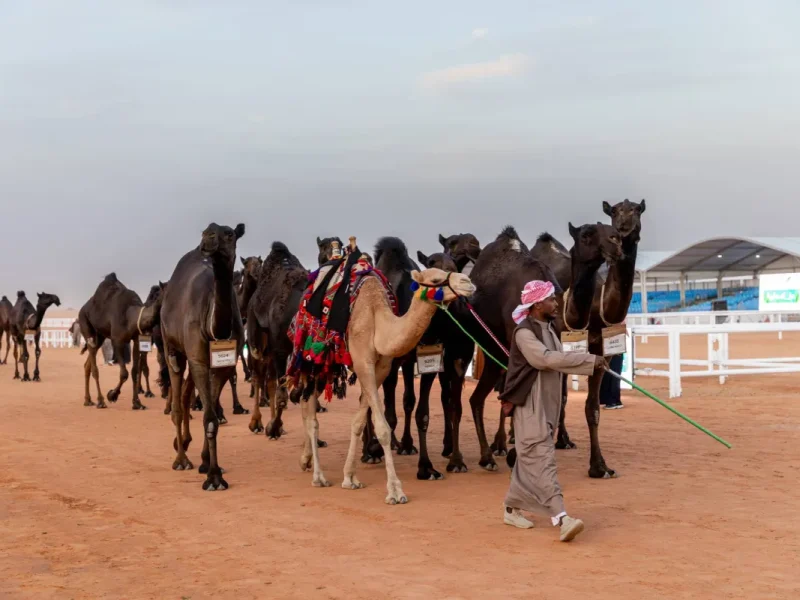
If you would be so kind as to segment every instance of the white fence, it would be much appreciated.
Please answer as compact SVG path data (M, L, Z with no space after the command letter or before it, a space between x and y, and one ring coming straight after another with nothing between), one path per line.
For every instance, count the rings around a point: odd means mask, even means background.
M800 373L800 357L779 357L729 359L729 333L740 334L774 332L780 336L782 332L800 331L800 322L760 321L757 316L769 314L750 311L751 320L723 323L691 324L629 325L634 340L632 361L635 376L660 376L669 378L669 398L679 397L682 393L681 380L685 377L700 377L717 376L723 384L728 376L741 375L783 373ZM668 336L668 359L636 357L636 340L645 341L648 336ZM681 358L681 335L707 335L708 358L704 360ZM649 367L641 367L641 365L667 365L667 370ZM681 370L683 366L702 367L706 369ZM688 313L667 313L676 316L686 316ZM716 316L727 314L718 312L709 314ZM633 320L631 314L629 322Z
M45 347L69 348L73 347L73 341L70 328L75 319L71 318L47 318L42 321L41 327L40 346Z

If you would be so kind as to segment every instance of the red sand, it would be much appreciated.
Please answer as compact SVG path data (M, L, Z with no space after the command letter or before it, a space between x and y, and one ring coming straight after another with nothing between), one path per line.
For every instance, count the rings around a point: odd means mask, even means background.
M248 416L230 416L220 435L220 455L230 487L226 492L203 493L199 473L171 471L173 427L160 399L144 400L150 411L131 412L128 385L118 403L103 411L83 407L82 361L76 350L43 350L41 384L12 382L13 366L0 366L0 598L349 598L800 598L800 482L800 406L797 395L800 376L740 377L720 386L716 379L684 380L684 395L673 404L733 444L729 451L648 399L626 394L624 410L601 413L601 438L607 463L622 475L616 480L588 479L588 438L583 416L582 393L573 394L568 413L570 432L579 449L558 452L561 480L570 512L586 521L586 531L572 544L557 543L556 531L539 518L533 531L516 530L501 524L501 506L509 471L502 459L498 474L480 470L474 429L465 398L464 453L471 472L436 482L416 482L416 457L395 458L410 504L385 506L385 467L360 465L359 474L367 489L347 492L339 487L356 391L320 416L323 467L334 488L312 488L311 474L300 472L300 410L292 405L287 413L285 437L275 443L247 431ZM800 354L800 338L766 335L731 341L731 356L766 356L777 343L783 354ZM429 439L435 465L442 471L447 461L441 457L441 411L436 391ZM684 355L704 356L705 337L684 341ZM641 378L638 383L666 398L666 379ZM116 380L117 367L101 367L101 387L108 390ZM652 340L639 351L664 357L664 340ZM201 442L196 418L190 458L198 465ZM497 404L490 399L488 429L496 427ZM230 397L227 388L222 401L230 414Z

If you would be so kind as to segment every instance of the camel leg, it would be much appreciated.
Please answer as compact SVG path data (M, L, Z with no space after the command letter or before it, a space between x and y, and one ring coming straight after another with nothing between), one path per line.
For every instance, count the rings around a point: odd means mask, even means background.
M144 352L140 352L140 386L139 384L140 393L143 393L145 398L154 398L155 394L152 393L149 380L150 371L148 361L148 353ZM141 386L141 379L144 378L146 391L142 391ZM135 340L134 345L139 344Z
M403 406L404 408L404 433L398 451L398 455L414 455L418 452L413 443L413 439L411 435L411 427L412 415L416 402L414 383L415 376L414 372L415 359L406 361L401 367L404 381Z
M91 400L90 389L90 382L92 375L91 353L87 353L84 365L85 393L84 406L93 406L96 404Z
M22 354L20 359L23 365L23 374L22 381L27 383L30 379L28 367L29 359L28 343L23 337L21 342Z
M244 408L240 402L238 398L237 388L238 376L235 369L229 380L230 385L232 393L233 403L233 414L237 415L244 414L248 414L251 412Z
M287 406L289 397L286 388L280 385L280 375L278 369L278 365L282 365L286 363L285 356L278 355L269 360L266 371L267 375L267 388L270 399L270 420L266 427L266 436L272 440L278 440L285 431L283 429L282 414Z
M131 376L133 392L132 405L132 410L143 410L147 407L141 403L139 399L140 380L139 357L140 352L138 348L138 340L136 338L130 342L131 370Z
M255 389L256 398L253 404L253 409L249 427L250 431L254 433L261 433L264 429L263 425L259 399L261 394L261 388L266 384L266 370L267 366L264 360L258 359L253 361L251 371L251 384Z
M355 458L359 439L363 433L367 422L369 410L369 404L363 392L359 399L359 407L351 423L351 436L349 448L344 469L344 478L342 484L342 488L356 490L366 486L356 478L356 463Z
M395 433L398 421L396 411L396 389L398 381L398 371L400 367L399 361L393 361L390 371L382 385L384 400L384 412L386 419L391 431L391 449L395 450L399 448L399 444Z
M362 434L362 442L363 446L362 453L361 462L368 464L379 464L383 458L383 450L375 435L372 416L372 409L368 408L367 422Z
M13 340L14 345L14 349L13 353L14 357L15 373L13 379L20 379L19 366L19 344L16 335Z
M599 401L599 392L604 372L595 373L589 377L589 391L585 406L585 415L589 429L591 448L589 476L593 478L603 478L603 479L616 477L616 472L608 467L605 462L601 452L599 440L599 422L600 418Z
M0 331L0 353L2 350L2 337L4 332L1 328ZM5 364L6 361L0 359L0 365ZM8 346L6 349L6 359L8 355ZM7 340L8 342L8 338L7 336Z
M186 389L184 389L183 375L186 368L186 358L182 355L174 355L177 371L170 369L171 418L175 427L176 435L173 442L173 447L177 453L172 468L179 471L193 469L194 466L185 454L192 439L188 433L188 426L184 432L184 411L187 406L184 402L184 395L190 397L192 384L187 382Z
M319 426L317 418L317 408L319 392L316 389L308 401L301 401L301 407L305 433L304 451L301 457L301 468L306 471L313 466L313 473L312 486L317 487L328 487L332 484L325 478L321 468L318 443L318 432ZM310 457L308 453L310 450Z
M129 373L125 364L123 349L124 344L117 344L116 342L112 342L114 349L114 351L118 359L118 363L120 370L119 382L115 388L108 391L106 395L108 400L113 403L117 401L122 387L129 377Z
M243 371L245 379L245 382L249 382L251 379L252 373L250 365L244 355L244 345L239 352L239 357L241 361ZM249 358L249 352L248 355Z
M494 456L506 456L508 451L507 444L507 438L505 428L505 422L506 418L501 406L498 428L493 442L490 447L491 450Z
M11 350L11 336L9 331L6 331L6 350L3 362L3 364L7 364L10 348Z
M202 462L200 472L208 475L202 487L205 491L228 490L228 484L222 477L222 471L218 462L217 437L220 423L218 412L218 398L223 384L227 379L222 376L230 373L212 373L208 366L189 359L190 375L200 395L203 406L204 448L201 454Z
M555 444L556 449L573 449L577 447L576 444L571 441L565 425L565 417L568 392L568 378L566 375L562 377L562 400L559 421L559 425L556 443Z
M492 456L491 450L487 441L483 417L484 413L485 400L494 387L500 372L500 368L492 363L486 363L479 382L470 398L470 402L481 452L480 466L489 471L497 471L497 465Z
M40 376L39 364L41 353L40 341L41 333L37 332L34 339L35 355L35 360L34 371L32 380L37 382L41 381Z
M443 478L443 475L434 469L429 457L427 443L427 433L429 422L429 401L431 389L436 378L436 374L425 374L421 376L419 404L418 402L415 419L417 425L419 442L419 456L417 478L419 480L438 480Z
M452 401L451 392L455 378L451 367L446 360L444 371L438 374L438 378L441 390L440 394L443 413L444 427L442 457L449 457L452 453L453 444L452 411ZM420 387L422 388L422 382Z

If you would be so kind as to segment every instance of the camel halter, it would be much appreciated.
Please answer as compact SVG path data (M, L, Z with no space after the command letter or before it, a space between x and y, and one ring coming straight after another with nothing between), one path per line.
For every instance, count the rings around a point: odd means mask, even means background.
M450 279L453 273L448 271L447 278L442 283L429 285L422 285L413 280L410 287L413 293L419 291L418 298L424 301L435 303L442 303L444 300L444 293L443 288L448 288L455 296L459 296L450 284Z
M570 292L570 287L564 293L562 315L564 324L567 329L571 332L577 331L580 332L584 332L588 329L590 320L591 320L591 314L586 324L583 328L573 329L569 324L567 320L567 310L569 302ZM601 297L601 319L603 314L602 307L602 294Z

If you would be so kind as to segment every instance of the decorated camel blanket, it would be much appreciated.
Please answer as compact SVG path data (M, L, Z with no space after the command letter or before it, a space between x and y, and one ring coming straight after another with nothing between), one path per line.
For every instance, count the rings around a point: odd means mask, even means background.
M304 383L303 397L308 400L315 389L324 390L324 400L330 401L334 394L341 399L345 397L347 384L355 384L355 375L348 376L347 370L352 368L352 359L348 350L346 333L350 317L351 308L368 276L381 282L389 304L394 314L398 312L396 298L385 276L366 261L357 249L343 258L330 261L309 275L308 285L301 301L299 309L288 331L289 336L293 343L293 351L286 373L287 385L292 388Z

